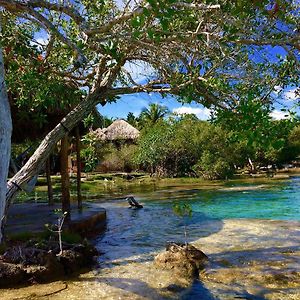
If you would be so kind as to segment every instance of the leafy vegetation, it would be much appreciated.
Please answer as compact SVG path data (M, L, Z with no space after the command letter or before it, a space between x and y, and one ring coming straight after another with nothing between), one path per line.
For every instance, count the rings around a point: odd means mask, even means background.
M192 208L188 203L180 204L177 203L173 205L173 212L178 216L182 218L184 223L184 230L185 244L187 247L187 224L186 219L192 217Z
M128 144L124 141L117 146L113 143L98 141L95 135L83 151L87 167L91 170L95 170L100 163L100 170L105 172L114 171L123 171L128 172L136 170L141 170L160 177L180 177L184 176L201 177L205 179L224 179L232 177L238 169L248 169L252 172L256 172L259 168L274 165L278 167L297 158L300 153L300 146L298 140L299 130L298 121L292 118L280 120L273 120L270 115L271 110L267 106L263 107L255 102L248 101L239 105L235 112L227 111L217 111L211 121L201 121L194 115L185 115L179 116L168 113L157 105L150 107L146 112L155 111L160 111L164 113L152 123L151 119L145 122L145 109L136 118L133 114L129 114L129 118L133 124L140 128L141 134L136 144ZM87 135L84 139L88 140L91 136Z
M235 150L234 145L229 143L228 137L228 133L220 128L205 121L201 121L192 116L185 116L178 119L169 119L144 130L138 144L136 160L144 169L155 175L176 177L183 176L201 176L205 178L214 179L224 178L232 174L235 160L234 154Z
M4 54L3 64L1 54L1 81L7 82L9 98L4 91L0 102L5 104L5 109L0 110L1 147L5 156L1 161L0 203L2 208L11 201L28 182L41 169L56 144L99 104L103 105L119 99L120 95L144 92L159 93L163 96L172 94L185 104L194 100L217 112L215 125L174 119L164 120L166 109L153 104L138 120L131 115L128 119L143 129L136 156L138 165L154 174L168 176L201 176L209 178L221 178L229 176L237 167L244 167L248 162L254 171L259 164L279 163L295 157L296 146L290 147L288 136L293 126L287 122L284 131L279 127L284 123L274 123L268 116L277 97L271 94L275 87L286 88L299 86L299 45L297 35L299 21L298 2L285 0L279 1L195 1L151 0L120 5L119 1L74 1L67 4L62 2L55 5L47 1L35 1L3 0L1 4L1 50ZM8 182L9 192L5 193L9 160L11 128L10 111L18 110L19 118L14 118L15 128L25 131L19 120L25 120L23 126L34 120L35 130L48 123L47 116L53 113L57 118L50 127L45 126L42 136L50 132L31 157L28 164ZM134 75L126 66L138 63L154 71L141 82L135 82ZM85 152L87 170L93 170L97 162L92 142L87 141ZM279 45L279 51L269 49ZM44 41L38 41L37 37L42 35ZM127 161L130 155L123 155Z

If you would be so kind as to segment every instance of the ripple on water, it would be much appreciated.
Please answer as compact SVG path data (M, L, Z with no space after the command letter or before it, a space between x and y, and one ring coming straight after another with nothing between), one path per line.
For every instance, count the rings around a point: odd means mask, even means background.
M127 209L123 202L119 201L104 204L108 214L107 232L96 240L97 247L104 254L99 257L100 269L83 275L68 282L68 289L47 298L56 299L194 299L300 299L300 228L298 220L300 220L300 178L296 177L288 181L278 183L268 187L252 188L233 189L224 191L218 190L207 190L194 188L187 191L180 187L143 195L138 199L143 203L145 208L141 210ZM166 241L183 240L185 222L172 213L172 203L182 203L187 201L192 205L193 217L186 220L188 231L188 240L192 242L207 254L211 260L211 267L200 276L201 281L195 281L191 284L173 276L168 272L155 269L152 263L154 256L164 248ZM27 290L23 288L16 291L4 290L2 294L5 299L14 299L12 297L33 295L33 289L40 295L46 289L46 285L41 285ZM294 220L294 222L285 222L279 220ZM59 288L51 284L47 288Z

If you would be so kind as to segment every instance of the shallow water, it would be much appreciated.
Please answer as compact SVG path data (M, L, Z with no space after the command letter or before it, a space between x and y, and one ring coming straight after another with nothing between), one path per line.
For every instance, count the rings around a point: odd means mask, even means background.
M96 246L102 254L99 258L99 268L66 282L68 289L63 289L66 283L58 282L13 290L3 290L1 299L64 299L224 299L300 299L300 182L300 177L295 177L289 180L260 184L245 182L229 182L213 190L197 186L175 186L135 195L138 200L144 204L144 209L138 210L129 209L124 199L98 204L107 209L108 221L106 232L95 240ZM166 241L183 241L185 223L188 229L188 240L201 249L209 256L211 263L207 271L200 276L200 281L189 282L173 276L170 272L158 270L153 265L153 257L164 248ZM171 205L187 201L191 204L193 211L192 218L184 220L174 215Z
M225 188L214 190L204 190L198 189L175 191L177 192L167 191L157 191L152 197L148 196L142 200L147 201L147 206L165 209L170 209L174 203L179 203L187 200L192 207L193 213L200 213L210 218L226 219L237 218L272 219L277 220L300 220L300 177L292 177L290 180L261 185L251 184L236 184L229 186L230 182ZM193 221L198 218L196 216Z

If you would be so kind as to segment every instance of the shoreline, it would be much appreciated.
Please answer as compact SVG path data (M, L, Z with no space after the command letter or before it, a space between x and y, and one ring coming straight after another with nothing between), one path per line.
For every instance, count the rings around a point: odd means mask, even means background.
M66 289L47 297L47 299L138 299L178 299L186 295L190 295L200 290L204 295L229 300L237 296L250 295L267 299L297 299L300 295L300 227L295 228L295 222L271 220L233 219L229 220L223 220L224 224L222 229L214 234L195 240L192 244L207 254L211 262L210 267L200 277L200 288L180 278L174 278L170 272L158 270L153 266L153 258L159 251L117 260L112 259L109 264L100 268L68 280ZM2 289L2 295L4 300L19 299L15 296L30 297L35 293L37 299L47 292L54 292L64 285L63 280L48 284L40 284L30 287L15 289ZM113 246L105 247L105 243L100 242L98 245L108 256Z

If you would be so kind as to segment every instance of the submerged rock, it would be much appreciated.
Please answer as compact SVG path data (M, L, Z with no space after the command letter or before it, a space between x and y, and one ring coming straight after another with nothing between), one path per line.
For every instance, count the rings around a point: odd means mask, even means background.
M180 244L172 243L167 245L166 251L157 255L154 262L157 267L168 270L173 270L176 275L183 277L194 278L198 277L200 271L204 269L208 261L208 257L200 250L193 246L189 244Z

